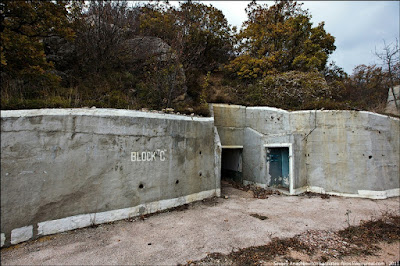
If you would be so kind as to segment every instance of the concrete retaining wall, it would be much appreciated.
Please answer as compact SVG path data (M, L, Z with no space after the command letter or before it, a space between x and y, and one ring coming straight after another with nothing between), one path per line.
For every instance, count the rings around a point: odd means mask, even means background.
M36 237L154 212L209 197L220 195L221 161L222 149L239 149L241 153L243 182L254 183L266 187L271 183L266 150L282 146L289 150L289 194L296 194L307 191L377 199L400 195L400 119L367 112L343 111L308 111L290 112L274 108L234 106L216 103L211 109L215 118L201 118L123 110L103 109L56 109L1 111L1 246L19 243Z
M101 109L44 109L36 110L1 111L1 245L15 244L35 237L154 212L220 194L220 160L221 146L212 118L201 118L123 110Z
M222 146L232 144L231 139L237 136L229 136L228 127L231 132L235 132L236 122L231 124L226 121L236 121L231 116L232 112L223 109L241 109L240 118L245 114L245 125L238 128L243 131L243 139L235 141L243 144L243 179L248 182L266 186L270 184L266 151L267 146L280 147L290 147L291 153L291 183L290 194L296 194L306 191L310 191L340 195L374 198L383 198L400 195L400 119L368 112L346 111L306 111L290 112L276 108L262 107L243 107L214 104L215 122L219 131L224 132L224 138L221 137ZM229 119L219 116L229 114Z

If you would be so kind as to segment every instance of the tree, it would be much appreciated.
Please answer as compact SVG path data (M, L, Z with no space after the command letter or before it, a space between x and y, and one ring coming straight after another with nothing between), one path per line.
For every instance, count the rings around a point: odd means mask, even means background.
M160 38L171 46L175 46L175 49L177 49L177 33L179 30L179 26L177 22L176 24L177 19L176 14L178 12L177 9L169 4L164 4L157 2L156 4L148 3L142 7L139 8L139 35L146 36L151 36Z
M251 2L246 10L248 18L243 24L243 27L238 35L240 55L227 66L228 70L233 70L238 69L242 70L247 68L246 64L241 57L250 57L260 61L263 63L257 63L257 69L250 69L250 72L262 72L263 76L273 73L291 71L295 70L300 71L323 70L327 62L328 57L336 48L334 44L334 37L325 31L323 22L316 27L312 27L311 16L307 10L303 10L300 4L293 1L278 1L269 8L266 4L261 5ZM234 73L241 78L247 78L247 74L242 77L240 71ZM260 77L260 74L256 76L250 73L250 77Z
M79 67L79 73L88 74L96 73L98 74L113 69L118 68L119 64L117 58L118 50L123 41L127 39L129 34L131 33L128 27L131 20L129 16L132 14L128 9L126 0L111 1L98 0L91 1L88 7L88 11L83 14L80 19L81 20L77 28L77 37L75 43Z
M49 92L46 88L50 89L55 87L61 79L50 71L53 69L53 64L46 59L43 43L43 39L52 36L62 36L68 39L72 39L75 36L68 20L68 1L2 1L0 5L1 9L1 63L2 71L1 75L2 83L2 96L8 99L12 97L29 98L42 96L46 96Z
M196 2L187 1L183 3L177 8L167 4L149 4L141 9L140 22L140 34L146 36L153 36L161 38L169 44L176 55L178 60L182 65L185 74L188 91L188 95L196 99L200 98L201 90L199 76L208 72L216 70L222 65L227 62L232 54L233 45L231 38L233 34L231 28L222 12L211 5L207 5Z
M74 28L76 32L76 37L73 43L70 44L70 53L63 56L60 61L64 64L63 69L57 69L61 71L65 74L64 83L65 87L73 88L75 92L74 106L79 106L83 105L110 106L113 102L117 102L119 106L124 106L120 102L132 105L132 95L127 92L132 88L135 78L132 74L127 71L128 67L120 57L123 53L124 43L127 39L132 38L137 34L137 9L128 7L127 1L123 0L112 1L108 0L91 1L81 8L77 10L74 21ZM53 50L55 54L63 54L63 51L68 49L57 49L60 47L54 46L48 50ZM61 66L58 62L56 65Z
M188 1L180 5L180 12L178 12L178 23L181 27L177 37L182 40L183 51L183 57L182 64L188 68L195 68L199 69L204 73L215 70L220 64L224 63L229 59L232 48L232 44L231 40L232 32L231 28L222 12L211 5L207 5L200 3L192 2Z
M354 68L352 75L345 81L345 87L341 93L342 94L342 98L350 102L350 104L353 108L362 109L372 110L386 102L388 85L388 77L386 72L382 68L375 65L359 65Z
M328 64L322 72L323 75L330 89L332 96L333 99L341 101L342 100L342 93L345 89L345 83L348 78L348 74L344 71L344 69L336 65L336 62L332 61L329 65Z
M338 66L337 66L335 61L334 61L327 65L323 71L323 74L325 78L328 83L335 81L343 81L348 78L348 74L344 71L344 69Z
M375 48L375 55L382 61L385 66L387 70L388 75L390 84L390 89L393 95L395 105L398 110L400 110L400 108L397 102L396 96L394 91L394 87L400 80L400 72L398 72L398 66L400 62L399 52L399 48L398 39L393 43L388 44L387 45L385 40L383 41L384 45L383 52L378 52ZM397 69L397 74L396 72Z
M142 35L159 37L168 43L173 48L177 55L185 70L197 69L204 73L217 69L220 64L224 63L229 59L232 49L232 44L231 37L233 33L223 13L211 5L207 5L196 2L188 1L180 4L179 9L167 4L149 4L141 9L140 24L140 32Z

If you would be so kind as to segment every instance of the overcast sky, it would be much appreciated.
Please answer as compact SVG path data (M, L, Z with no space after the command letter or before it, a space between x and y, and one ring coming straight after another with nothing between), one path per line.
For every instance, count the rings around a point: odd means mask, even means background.
M298 1L304 3L303 7L309 10L312 17L313 26L317 26L319 22L325 21L325 30L336 38L335 40L336 50L330 57L329 61L335 61L337 65L343 68L350 75L354 67L360 64L367 64L380 63L374 54L375 48L381 51L384 39L388 43L393 43L400 34L399 23L400 25L400 1ZM218 9L222 10L230 24L239 28L246 19L245 9L250 1L200 1L206 4L211 4ZM268 1L256 1L259 3L267 3L270 7L274 2ZM178 5L178 2L170 1L173 5Z

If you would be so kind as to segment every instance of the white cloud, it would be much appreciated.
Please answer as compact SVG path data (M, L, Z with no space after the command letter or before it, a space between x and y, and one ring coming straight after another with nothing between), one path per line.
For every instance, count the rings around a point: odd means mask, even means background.
M245 8L246 8L249 2L245 1L202 1L202 3L207 4L211 4L218 9L223 11L224 14L228 21L232 26L236 26L239 30L244 21L248 18L245 12Z
M337 65L343 67L350 75L355 66L361 64L374 64L377 60L373 54L375 47L379 48L382 44L382 40L392 41L399 36L399 2L377 1L338 1L334 2L326 1L309 1L304 3L304 7L309 9L312 16L312 21L316 24L325 20L325 29L336 38L335 44L337 47L336 51L331 55L331 60L336 61Z

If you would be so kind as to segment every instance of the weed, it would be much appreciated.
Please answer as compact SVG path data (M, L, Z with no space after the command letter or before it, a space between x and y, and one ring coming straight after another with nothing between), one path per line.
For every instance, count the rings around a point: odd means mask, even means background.
M315 259L323 263L328 262L331 257L340 258L342 259L347 256L359 256L374 255L379 248L376 244L383 241L390 243L394 241L400 241L400 216L392 213L385 213L383 217L372 219L368 221L363 221L359 226L351 226L332 234L336 236L330 240L334 242L326 246L327 253ZM314 252L320 249L319 243L312 245L301 240L302 236L308 236L309 232L290 238L272 238L271 242L265 245L245 248L237 250L225 255L220 253L214 253L207 255L204 259L197 261L189 261L188 264L204 264L209 265L220 264L253 265L268 264L267 262L275 261L280 258L287 262L300 262L290 256L289 250L294 250L311 256L318 255ZM347 223L350 224L349 216L351 212L349 209L346 213L347 219Z
M347 226L350 227L350 216L349 218L351 211L352 210L347 209L346 214L345 214L347 218L346 217Z

